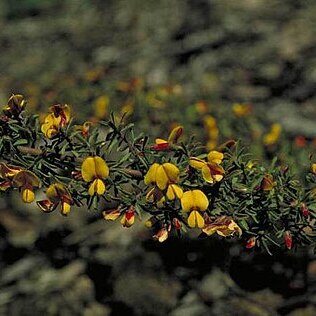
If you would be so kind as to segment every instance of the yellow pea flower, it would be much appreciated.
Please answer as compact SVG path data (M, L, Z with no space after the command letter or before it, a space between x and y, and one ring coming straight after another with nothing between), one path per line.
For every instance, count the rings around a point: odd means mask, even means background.
M316 163L312 163L311 167L311 171L315 176L316 174Z
M204 219L200 213L204 211L208 208L209 202L205 194L200 190L191 190L183 193L183 195L181 199L181 205L183 212L190 212L190 213L187 220L190 227L195 228L193 227L203 228L205 223Z
M282 128L280 124L275 123L275 124L272 125L270 131L265 135L264 135L263 139L263 143L268 146L270 146L276 144L280 138L282 130Z
M225 237L232 236L237 233L238 237L242 235L242 230L232 218L228 216L220 216L214 221L206 224L204 228L202 230L205 234L210 235L216 233L221 236Z
M87 121L85 122L81 125L76 125L75 128L76 131L81 131L82 136L85 138L87 138L88 137L90 128L92 124L92 123L93 122Z
M41 130L44 135L48 138L50 139L51 138L58 134L61 118L59 117L56 118L52 112L45 117L44 122L41 126Z
M216 118L210 115L206 115L204 118L204 125L208 136L207 147L210 150L214 149L217 145L218 142L219 130L217 126L217 123Z
M182 198L183 191L177 184L179 181L179 176L180 172L178 168L174 164L170 163L165 163L161 165L155 162L149 169L147 173L144 178L144 181L146 185L153 183L157 186L159 190L164 191L166 190L166 195L169 200L173 200L177 197L178 198ZM155 193L151 189L152 194ZM157 190L156 193L157 195Z
M96 99L94 106L94 114L97 119L103 119L107 116L108 112L108 109L110 101L109 97L105 95L102 95Z
M168 238L168 231L165 227L163 228L162 228L154 235L153 236L154 239L157 240L161 243L167 240Z
M118 209L114 209L107 211L103 211L102 214L103 214L103 218L106 220L115 221L121 214L120 210Z
M232 107L232 110L235 116L240 117L244 117L250 115L252 111L252 105L250 104L248 104L234 103Z
M0 163L0 178L2 178L2 181L0 181L0 191L5 191L14 185L12 183L12 178L18 173L24 169L18 167L10 166L4 163Z
M205 100L201 100L195 103L195 105L196 111L200 114L206 114L208 110L208 105L206 101Z
M109 176L109 169L106 163L102 158L98 156L88 157L83 161L81 168L82 177L84 181L90 183L88 191L89 195L92 196L96 194L99 195L103 195L106 189L103 180Z
M47 188L46 195L48 199L40 201L37 201L37 205L41 208L41 210L47 213L51 212L55 210L59 203L61 203L61 206L60 211L62 215L66 216L70 213L70 209L73 202L72 198L69 192L66 187L62 184L58 183L53 183L55 184L52 184Z
M45 119L44 117L44 122L41 127L41 130L46 137L50 139L59 133L60 128L64 127L69 123L70 119L70 109L68 105L67 104L63 105L57 104L58 105L54 105L49 108L50 113L46 115Z
M24 99L23 95L15 95L13 94L9 99L7 103L8 104L3 107L3 111L5 115L11 117L11 116L16 117L24 110L26 106L26 102Z
M6 164L1 162L0 165L0 177L5 179L13 177L22 170L23 170L22 168L13 166L10 166Z
M169 150L172 145L177 143L179 139L182 135L184 130L182 126L179 125L172 129L171 133L169 135L167 140L159 138L158 137L155 141L155 145L151 146L151 149L158 151L165 150Z
M191 157L189 160L189 165L195 169L200 170L201 170L203 178L206 182L211 183L218 182L222 180L225 172L222 166L220 166L224 157L223 153L221 153L217 151L210 151L207 157L208 162L195 157Z
M121 219L120 223L125 227L129 228L130 227L135 223L135 212L134 208L131 208L126 211Z
M12 182L14 186L21 189L22 196L22 200L26 203L30 203L34 201L35 198L34 189L40 187L41 184L39 179L35 174L31 172L26 170L21 170L23 171L18 172L13 178Z

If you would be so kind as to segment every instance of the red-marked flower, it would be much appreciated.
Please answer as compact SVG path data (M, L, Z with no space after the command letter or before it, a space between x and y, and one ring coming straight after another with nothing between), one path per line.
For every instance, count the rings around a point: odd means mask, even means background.
M158 137L155 141L155 145L151 146L151 149L157 151L161 151L170 149L172 145L177 143L180 137L182 136L183 132L183 127L181 126L176 126L171 132L167 140L159 138Z
M291 250L293 246L293 240L292 235L289 231L285 231L284 235L284 239L285 245L288 250Z
M98 156L93 157L87 157L83 162L81 168L82 177L84 181L90 183L89 187L88 192L90 196L97 195L101 195L105 193L106 188L103 180L109 176L109 169L106 163L102 158Z
M14 176L22 170L24 170L22 168L18 167L10 166L4 163L0 163L0 179L1 177L0 184L0 189L1 191L5 191L13 186L12 180Z
M303 217L308 218L309 216L310 211L309 210L305 203L302 203L301 206L301 212L303 216Z
M115 209L112 209L107 211L103 211L102 213L105 220L114 221L121 215L121 212L119 208Z
M307 146L307 142L306 138L302 135L298 135L300 136L296 136L294 140L294 145L295 143L296 147L303 148Z
M181 199L181 205L183 212L188 212L189 214L188 218L187 220L190 227L195 228L193 227L203 228L205 223L204 219L200 213L204 211L208 208L209 202L205 194L200 190L191 190L183 193L183 195Z
M123 215L120 222L123 226L128 228L132 226L135 222L135 209L132 207L128 209Z
M4 106L3 111L6 116L11 117L18 117L20 113L24 110L26 106L26 102L24 99L23 95L15 95L13 94L9 99L7 103L8 104Z
M180 230L182 225L181 226L181 222L176 218L173 218L172 223L175 228L175 229Z
M18 172L13 178L12 182L13 186L19 188L21 191L22 196L22 200L26 203L30 203L34 201L35 197L34 188L36 188L40 187L41 183L39 179L35 174L31 172L26 170L21 170L23 171Z
M165 163L161 165L155 162L149 169L147 173L144 178L145 185L148 185L152 183L156 185L159 190L165 193L167 199L172 200L176 198L182 198L183 191L177 183L179 182L179 176L180 172L178 168L174 164L170 163ZM147 201L151 201L150 198L154 198L154 201L158 201L163 198L157 189L153 188L147 195Z
M252 237L248 239L246 243L246 249L252 249L256 244L256 237Z
M153 236L154 239L157 240L162 243L163 242L167 240L168 236L168 230L164 227L162 228L154 235Z
M82 136L85 138L87 138L89 134L90 128L92 124L90 121L87 121L85 122L81 125L77 125L75 126L75 130L80 131Z
M44 122L41 126L41 130L44 135L49 139L53 137L59 133L60 129L64 127L69 123L70 119L70 109L68 105L63 105L57 104L59 105L54 105L49 108L50 112L46 117L45 116Z
M55 184L52 184L47 188L46 195L48 199L40 201L37 201L37 205L40 207L43 212L48 213L54 211L60 203L61 205L60 211L62 215L66 216L70 213L71 205L73 204L73 200L69 192L66 187L62 184L58 183L53 183Z
M232 236L237 233L238 237L242 235L242 231L241 229L233 219L229 216L220 216L213 221L207 222L204 228L203 227L203 232L209 235L216 233L221 236L225 237Z
M225 172L223 168L220 164L221 164L224 157L223 153L216 151L210 151L207 157L208 162L195 157L191 157L189 161L190 166L194 168L194 169L201 170L203 178L207 183L211 183L218 182L222 180Z

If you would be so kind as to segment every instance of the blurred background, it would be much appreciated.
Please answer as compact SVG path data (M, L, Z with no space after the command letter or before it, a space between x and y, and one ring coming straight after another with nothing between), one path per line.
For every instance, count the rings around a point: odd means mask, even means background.
M268 165L274 155L283 163L292 166L299 178L309 167L308 155L315 150L316 86L316 2L311 0L227 0L94 0L0 0L0 101L4 104L11 93L23 93L28 100L29 111L42 115L51 104L66 103L71 105L78 121L106 119L112 111L118 116L127 113L127 119L134 123L137 130L146 132L152 138L166 136L166 131L177 123L182 124L210 149L230 138L241 138L255 157ZM43 214L33 205L20 204L17 195L1 197L0 218L0 315L170 315L175 316L224 315L316 315L316 262L312 250L299 248L292 252L275 248L273 257L257 249L248 250L238 242L214 237L200 240L193 236L170 238L162 244L152 241L151 234L140 223L127 230L116 224L105 223L96 212L76 208L67 219L57 213ZM236 104L245 105L243 113Z

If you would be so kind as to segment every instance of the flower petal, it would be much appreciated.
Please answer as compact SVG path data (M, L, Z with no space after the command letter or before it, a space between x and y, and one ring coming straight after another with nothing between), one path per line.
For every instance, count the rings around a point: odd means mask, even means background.
M184 192L182 197L181 200L181 206L183 211L186 212L190 212L192 207L194 206L193 201L193 196L192 191L187 191L185 192Z
M95 179L90 185L88 191L89 195L91 196L96 195L94 194L100 195L104 194L105 190L106 190L104 182L100 179Z
M209 204L209 202L207 196L200 190L193 190L192 193L192 199L194 202L194 206L198 208L200 212L201 211L205 211L208 208Z
M192 228L196 227L201 228L203 228L205 224L204 219L198 211L192 211L189 216L188 219L188 225Z
M168 177L164 168L162 165L160 165L157 167L156 178L156 183L159 189L163 190L166 189L167 186L169 181Z
M168 142L173 143L177 143L178 139L180 138L183 133L183 126L178 126L174 128L171 132L168 138Z
M209 162L211 163L220 164L222 161L224 157L224 154L220 152L216 151L213 151L209 152L209 153L207 157Z
M93 158L94 157L87 157L83 162L81 168L82 178L83 176L84 181L89 182L93 180L96 177L95 162Z
M22 198L23 202L28 203L32 203L34 201L35 197L34 191L30 188L26 188L28 187L22 189Z
M70 204L69 204L66 202L62 202L61 204L61 208L60 213L65 216L67 216L70 212L71 208Z
M103 179L109 176L109 169L106 163L101 157L97 156L96 156L92 158L94 158L96 174L99 178Z
M151 183L155 183L156 181L156 176L157 170L160 165L158 163L154 163L149 169L144 178L144 182L147 186L148 185Z
M168 182L170 183L174 183L178 182L179 178L179 174L180 172L178 168L174 164L170 163L165 163L161 166L163 167L166 174L168 178Z
M200 170L206 165L206 162L200 159L195 157L191 157L189 161L189 165L195 169Z
M202 174L203 178L206 182L211 183L211 184L214 183L214 180L212 176L211 171L208 165L206 164L207 165L203 166L202 170Z

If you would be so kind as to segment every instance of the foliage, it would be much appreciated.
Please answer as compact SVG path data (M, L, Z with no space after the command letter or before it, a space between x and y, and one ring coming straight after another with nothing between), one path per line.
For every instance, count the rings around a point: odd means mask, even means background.
M154 145L148 145L148 136L134 134L133 124L124 124L124 116L117 122L114 116L93 126L88 121L82 125L73 125L69 105L52 105L42 124L36 115L28 115L25 110L26 102L22 95L12 95L3 110L1 121L1 189L6 192L13 188L21 191L22 199L25 203L31 203L35 200L34 190L43 185L47 198L36 202L44 212L53 212L58 206L62 215L69 215L72 204L98 210L103 203L103 217L108 220L115 220L120 217L121 224L125 227L133 226L136 218L142 219L147 214L145 225L153 230L155 239L164 242L172 232L180 235L190 228L202 228L202 235L211 235L215 233L224 237L242 235L247 247L262 246L270 253L270 246L280 246L283 242L289 250L294 245L306 245L314 242L313 226L315 215L315 164L311 165L311 171L307 176L305 185L293 177L287 167L276 165L276 158L268 169L251 159L239 142L231 140L210 151L206 156L203 148L192 137L186 142L179 142L184 131L182 126L174 127L167 140L157 138Z

